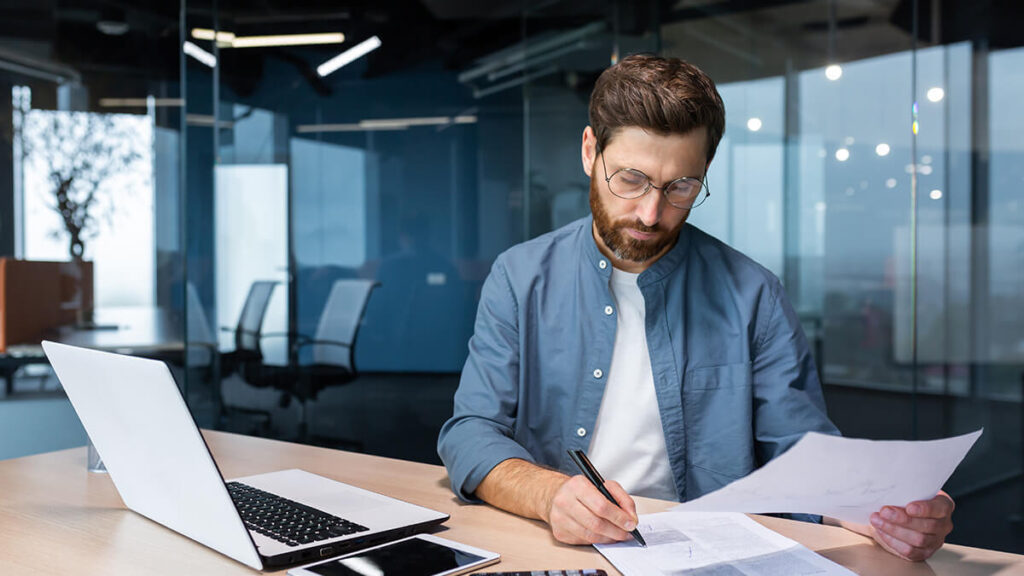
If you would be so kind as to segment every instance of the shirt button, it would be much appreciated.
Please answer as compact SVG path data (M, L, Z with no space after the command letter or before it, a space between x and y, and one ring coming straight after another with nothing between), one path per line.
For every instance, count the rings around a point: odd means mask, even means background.
M599 379L603 377L603 371L600 369L594 369L593 374L594 378Z
M576 432L579 437L583 437L586 436L587 432L585 428L581 427L579 427Z
M607 261L602 259L603 260L600 260L598 264L600 269L606 269L607 267Z
M614 311L613 307L609 305L604 308L604 313L607 315L612 315Z

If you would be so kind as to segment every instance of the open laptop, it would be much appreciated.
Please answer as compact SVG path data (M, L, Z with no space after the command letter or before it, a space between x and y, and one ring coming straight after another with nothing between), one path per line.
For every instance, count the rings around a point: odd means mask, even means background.
M295 469L260 474L225 482L167 366L159 361L109 353L44 341L42 346L78 416L104 462L114 484L128 508L144 516L257 570L306 562L378 544L426 530L447 520L448 515Z

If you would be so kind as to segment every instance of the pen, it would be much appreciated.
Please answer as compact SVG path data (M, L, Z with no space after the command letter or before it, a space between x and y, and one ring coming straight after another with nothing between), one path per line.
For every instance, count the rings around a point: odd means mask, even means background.
M605 481L589 460L584 451L580 450L568 450L569 456L581 471L584 476L597 488L604 497L617 506L621 507L611 494L607 490L604 486ZM643 547L647 546L637 527L630 532L636 541Z

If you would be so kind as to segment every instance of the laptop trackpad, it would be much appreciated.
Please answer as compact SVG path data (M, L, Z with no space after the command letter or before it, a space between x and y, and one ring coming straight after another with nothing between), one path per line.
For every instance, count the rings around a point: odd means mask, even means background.
M240 478L234 480L275 494L318 509L325 512L349 518L355 513L387 505L394 501L386 497L298 469L292 469Z

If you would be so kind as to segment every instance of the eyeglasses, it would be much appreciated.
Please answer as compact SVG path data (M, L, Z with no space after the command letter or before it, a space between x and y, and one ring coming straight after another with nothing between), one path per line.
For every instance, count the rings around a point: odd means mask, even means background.
M600 154L607 184L610 192L615 196L625 199L635 199L644 195L653 188L663 192L669 204L677 208L691 210L704 202L711 195L704 179L685 177L679 178L659 187L652 182L651 178L641 171L630 168L622 168L609 175L602 150Z

